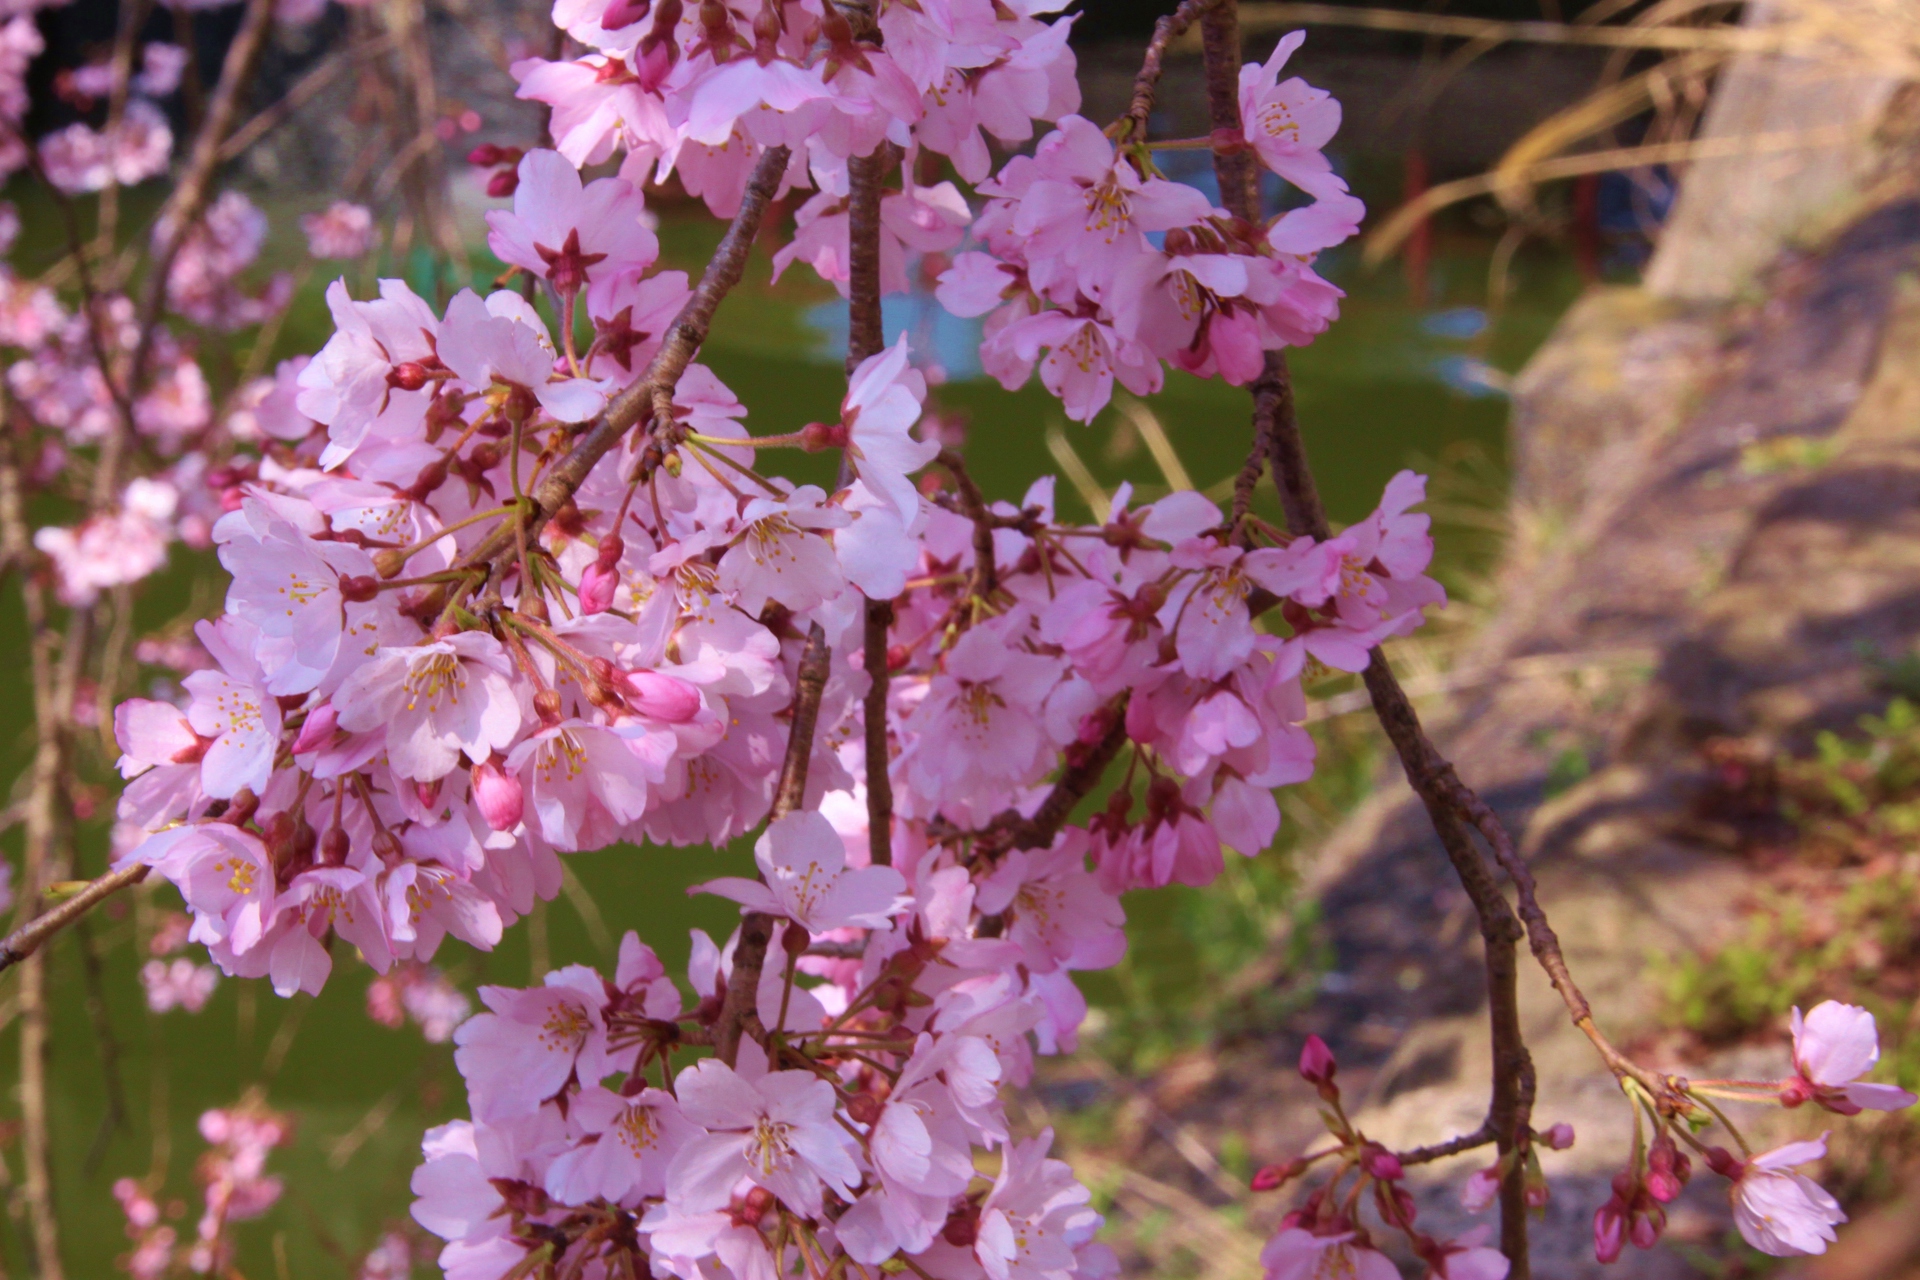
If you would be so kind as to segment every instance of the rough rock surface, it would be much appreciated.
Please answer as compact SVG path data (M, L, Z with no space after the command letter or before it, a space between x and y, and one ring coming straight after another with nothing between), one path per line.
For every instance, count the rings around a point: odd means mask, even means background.
M1498 613L1457 664L1498 673L1474 691L1422 706L1441 748L1522 839L1572 966L1609 1035L1650 1062L1693 1075L1778 1073L1785 1044L1712 1063L1675 1061L1659 1034L1659 960L1713 940L1735 922L1751 872L1694 813L1703 740L1731 734L1791 747L1882 705L1863 654L1906 654L1920 639L1920 200L1870 212L1819 252L1779 264L1761 305L1738 313L1680 310L1630 290L1599 291L1582 302L1519 382L1516 417L1518 512ZM1318 1131L1311 1095L1290 1070L1303 1035L1315 1030L1332 1040L1364 1130L1395 1147L1434 1141L1477 1126L1486 1106L1487 1050L1477 932L1471 912L1404 781L1396 776L1302 867L1337 960L1312 1008L1276 1035L1176 1066L1141 1101L1167 1140L1142 1142L1135 1168L1218 1203L1196 1151L1238 1132L1259 1160L1285 1158ZM1722 1183L1702 1176L1677 1206L1668 1244L1611 1272L1593 1263L1587 1222L1630 1145L1630 1117L1611 1081L1523 951L1522 1014L1542 1081L1537 1123L1572 1120L1580 1135L1574 1150L1546 1155L1555 1200L1536 1230L1536 1276L1623 1274L1650 1280L1700 1274L1688 1260L1719 1252L1726 1233ZM1435 1229L1465 1227L1469 1220L1437 1186L1422 1210ZM1819 1129L1816 1117L1775 1112L1777 1134ZM1254 1211L1253 1233L1283 1209L1276 1201ZM1453 1187L1477 1156L1451 1168Z

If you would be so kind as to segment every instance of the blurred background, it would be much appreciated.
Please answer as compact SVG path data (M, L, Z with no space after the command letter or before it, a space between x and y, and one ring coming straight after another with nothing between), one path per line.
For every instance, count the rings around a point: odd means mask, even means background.
M1361 237L1319 264L1347 294L1339 323L1292 359L1306 441L1336 523L1363 516L1398 469L1428 472L1447 615L1393 656L1447 749L1528 839L1576 967L1639 1052L1686 1069L1780 1061L1785 1010L1831 994L1875 1008L1903 1084L1920 1078L1915 832L1920 830L1920 594L1920 298L1914 288L1920 5L1901 0L1447 0L1419 5L1242 4L1247 57L1264 58L1283 30L1310 31L1289 69L1340 99L1345 123L1329 154L1371 211ZM1377 1137L1410 1146L1477 1123L1485 1091L1472 927L1349 685L1329 681L1313 713L1323 761L1314 782L1285 794L1279 846L1202 889L1129 900L1129 959L1082 981L1095 1010L1081 1056L1049 1066L1019 1104L1025 1123L1057 1125L1099 1196L1131 1274L1245 1276L1281 1204L1244 1201L1250 1169L1291 1155L1316 1122L1287 1068L1308 1030L1333 1039ZM71 1275L108 1276L129 1247L112 1184L133 1177L191 1226L201 1113L250 1097L293 1119L294 1138L272 1158L286 1193L240 1236L247 1277L431 1275L433 1250L405 1215L421 1131L465 1110L447 1038L482 982L525 984L564 962L607 965L630 928L679 968L694 926L725 936L733 911L684 887L750 865L747 852L621 848L569 858L566 889L486 956L449 942L431 969L383 982L344 955L323 997L278 1000L260 983L218 981L198 1009L151 1007L141 967L193 963L165 886L120 898L52 950L55 1191ZM546 8L510 0L370 0L277 29L251 109L257 141L228 176L272 218L264 263L305 261L296 217L343 197L375 206L382 247L347 279L362 296L385 274L441 297L503 271L484 246L489 170L464 159L479 144L528 145L544 137L544 113L514 99L509 63L553 48ZM889 337L906 330L939 364L938 411L992 497L1017 498L1037 474L1060 473L1063 509L1093 510L1123 481L1147 497L1186 486L1223 494L1245 451L1245 393L1172 374L1162 395L1120 401L1089 428L1068 425L1038 385L1007 395L979 372L976 328L939 310L926 261L915 294L888 300ZM756 433L785 432L834 413L844 385L845 304L806 272L769 280L779 220L702 356L750 407ZM1556 1075L1537 1114L1576 1122L1581 1143L1558 1155L1537 1275L1592 1272L1585 1225L1627 1143L1623 1115L1539 989L1527 992L1537 1057ZM1862 1243L1818 1275L1903 1276L1916 1243L1904 1122L1860 1130L1839 1156ZM113 0L76 0L36 15L47 49L30 67L34 136L92 111L72 73L106 55L122 16ZM1091 119L1120 114L1159 3L1085 0L1074 35ZM1710 1194L1681 1201L1666 1246L1623 1263L1635 1277L1763 1275ZM169 106L181 137L239 19L237 7L146 6L143 35L190 49L187 89ZM134 625L164 636L216 611L225 584L212 557L177 548ZM300 267L289 311L233 367L317 350L329 333L322 274ZM1206 134L1197 50L1175 47L1152 136ZM699 270L720 228L671 189L653 199L668 264ZM0 1117L0 1268L31 1275L18 1188L17 1126ZM18 180L23 277L64 254L64 233L42 192ZM80 814L82 873L103 866L114 793L103 785ZM33 749L25 697L0 701L0 733L19 773ZM1157 155L1168 176L1212 189L1204 150ZM7 652L22 653L24 628L10 595L0 611ZM152 184L124 196L133 228L158 205ZM1422 1212L1463 1219L1437 1191ZM0 1084L17 1081L8 1028ZM0 1026L18 1011L0 978Z

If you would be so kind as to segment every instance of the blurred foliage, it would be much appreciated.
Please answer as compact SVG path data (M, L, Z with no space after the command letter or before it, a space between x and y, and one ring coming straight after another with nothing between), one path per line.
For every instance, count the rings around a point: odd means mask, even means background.
M1725 1043L1776 1025L1789 1009L1832 997L1865 1006L1881 1026L1886 1076L1910 1087L1920 1081L1920 1027L1914 997L1920 990L1920 859L1912 839L1920 829L1920 707L1896 697L1881 716L1862 716L1856 734L1819 733L1806 756L1745 754L1727 743L1708 751L1716 769L1705 811L1734 815L1749 834L1742 851L1759 861L1767 878L1749 908L1742 933L1718 947L1680 958L1665 975L1668 1012L1674 1022L1708 1043Z

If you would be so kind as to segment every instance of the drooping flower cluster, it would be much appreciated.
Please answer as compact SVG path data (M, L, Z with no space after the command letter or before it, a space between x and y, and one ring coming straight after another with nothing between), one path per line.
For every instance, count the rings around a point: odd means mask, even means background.
M195 1170L203 1188L203 1211L191 1240L181 1243L178 1231L165 1220L181 1211L176 1207L163 1212L151 1189L130 1178L117 1179L112 1190L127 1219L126 1231L134 1246L120 1264L136 1280L158 1280L181 1273L225 1275L231 1272L234 1244L231 1233L233 1224L262 1216L280 1199L283 1189L282 1179L265 1171L269 1153L289 1140L292 1132L290 1120L251 1098L232 1108L209 1110L201 1115L198 1129L210 1148L198 1160Z
M1279 74L1302 36L1284 38L1265 65L1245 67L1241 79L1242 136L1213 141L1245 149L1312 199L1257 226L1212 206L1199 191L1159 176L1143 143L1115 142L1090 121L1070 115L1027 156L1017 156L978 190L991 198L972 229L985 251L962 253L941 279L940 300L957 315L987 317L982 364L1010 390L1027 382L1037 363L1043 383L1078 421L1089 422L1108 403L1115 380L1139 395L1160 390L1164 362L1197 375L1246 385L1262 373L1265 352L1308 343L1336 317L1341 292L1312 271L1314 256L1354 235L1364 211L1323 155L1341 119L1337 102L1297 78L1279 82Z
M1136 822L1122 790L1090 842L1108 890L1212 880L1226 846L1251 855L1268 845L1279 821L1271 790L1311 774L1301 677L1310 662L1358 671L1375 643L1411 628L1444 595L1424 573L1431 551L1419 477L1396 478L1380 511L1336 538L1251 546L1207 499L1185 492L1133 509L1123 494L1100 526L1059 522L1044 482L1024 505L967 514L945 489L926 500L908 477L935 453L911 434L926 392L901 343L855 373L841 422L817 433L844 443L853 482L835 495L755 474L741 407L709 371L690 367L674 402L683 461L646 472L640 446L608 454L508 575L487 585L468 567L573 423L599 406L620 359L647 360L653 339L622 346L605 323L585 356L556 352L540 319L517 294L457 295L442 318L396 281L372 304L333 294L341 332L301 374L298 404L324 423L235 480L212 536L233 578L225 617L198 629L217 666L185 677L186 706L135 700L119 709L125 820L154 833L130 853L179 885L216 960L232 974L270 974L279 990L317 990L328 972L330 929L384 972L393 961L429 960L446 933L483 948L558 883L557 854L616 842L716 843L764 818L783 753L802 635L818 623L837 654L823 704L813 792L861 805L862 598L893 599L896 664L889 718L901 838L980 831L1100 738L1122 730L1135 747L1147 812ZM496 214L495 237L582 260L575 291L622 304L660 290L636 196L617 178L581 186L551 152L522 160L524 209L546 223ZM1253 604L1276 607L1284 629L1259 632ZM980 519L996 523L987 555L974 537Z
M1033 1050L1057 1043L1077 1019L1064 969L1118 957L1120 912L1068 845L1044 867L975 876L940 848L922 849L897 869L850 864L859 847L816 812L777 819L756 847L764 879L706 886L774 916L783 941L762 970L754 1002L760 1022L779 1038L740 1044L738 1061L688 1060L686 1047L707 1042L720 1017L737 949L696 933L684 994L638 937L627 935L613 981L576 965L530 990L483 988L487 1009L457 1034L473 1117L429 1132L414 1183L416 1220L448 1242L440 1261L451 1276L498 1276L536 1262L609 1274L766 1276L843 1266L882 1267L897 1258L951 1280L1112 1274L1113 1257L1092 1239L1101 1219L1064 1163L1047 1157L1052 1135L1011 1140L998 1092L1030 1077ZM989 914L1009 922L999 938L979 933ZM981 1152L999 1161L992 1180L975 1174ZM808 954L817 939L831 955Z

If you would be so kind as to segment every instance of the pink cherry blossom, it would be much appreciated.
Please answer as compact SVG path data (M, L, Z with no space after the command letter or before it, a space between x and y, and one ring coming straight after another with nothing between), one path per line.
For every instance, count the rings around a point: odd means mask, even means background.
M1288 1227L1274 1235L1262 1249L1260 1260L1266 1280L1330 1280L1334 1277L1350 1277L1354 1280L1398 1280L1400 1272L1386 1256L1362 1243L1356 1243L1355 1233L1350 1231L1319 1236L1299 1227Z
M410 647L382 649L350 675L333 697L340 725L351 732L385 728L387 755L395 771L403 777L430 783L452 771L462 755L477 764L512 745L522 720L518 699L508 679L512 665L498 641L482 632L458 632L438 641Z
M891 503L902 522L912 523L919 513L919 495L907 477L931 461L939 451L937 443L915 439L909 432L920 417L926 391L924 376L909 366L908 340L904 335L891 348L862 362L852 375L842 409L842 424L848 431L847 454L854 473L872 493Z
M491 1122L532 1114L575 1075L585 1084L597 1083L605 1074L607 1042L599 1005L603 997L598 976L578 967L549 974L545 985L528 991L486 986L479 991L488 1011L466 1021L455 1035L457 1065L468 1080L475 1118Z
M1893 1111L1911 1107L1916 1099L1913 1093L1895 1086L1859 1082L1858 1077L1870 1071L1880 1055L1874 1016L1864 1008L1825 1000L1803 1017L1797 1006L1792 1012L1793 1055L1797 1078L1788 1085L1784 1095L1790 1106L1809 1099L1829 1110L1848 1116L1864 1109Z
M1345 192L1345 184L1333 174L1322 150L1338 130L1341 120L1341 107L1325 91L1314 88L1296 77L1281 81L1279 76L1291 54L1304 43L1306 33L1295 31L1281 38L1265 64L1247 64L1241 68L1239 92L1241 113L1246 136L1265 166L1314 196Z
M1792 1142L1754 1157L1740 1168L1731 1190L1735 1225L1744 1239L1755 1248L1772 1256L1820 1255L1836 1237L1832 1227L1849 1219L1832 1196L1811 1179L1792 1171L1795 1167L1826 1157L1826 1134L1817 1140Z
M300 225L308 238L309 254L318 259L352 260L364 256L374 243L373 213L365 206L345 201L335 201L322 212L303 215Z
M513 210L488 213L489 246L500 259L550 281L563 298L589 289L595 297L610 296L618 282L634 280L654 264L660 250L642 194L623 178L602 178L583 185L574 163L553 150L533 150L520 160Z
M725 1206L735 1184L745 1177L800 1214L816 1216L822 1212L822 1192L829 1188L848 1200L859 1177L848 1136L835 1121L836 1095L832 1086L809 1071L776 1071L750 1079L712 1058L684 1069L676 1079L676 1092L684 1116L707 1132L686 1142L669 1165L666 1180L674 1205L693 1212Z
M695 887L693 891L718 894L756 910L790 919L816 934L847 926L884 927L901 907L905 880L891 867L847 868L845 845L826 818L816 812L797 811L772 822L755 845L755 858L766 883L727 876Z
M170 962L157 959L146 962L139 972L149 1009L156 1013L165 1013L177 1007L191 1013L198 1013L210 998L219 980L219 972L210 965L198 965L186 958L177 958Z

